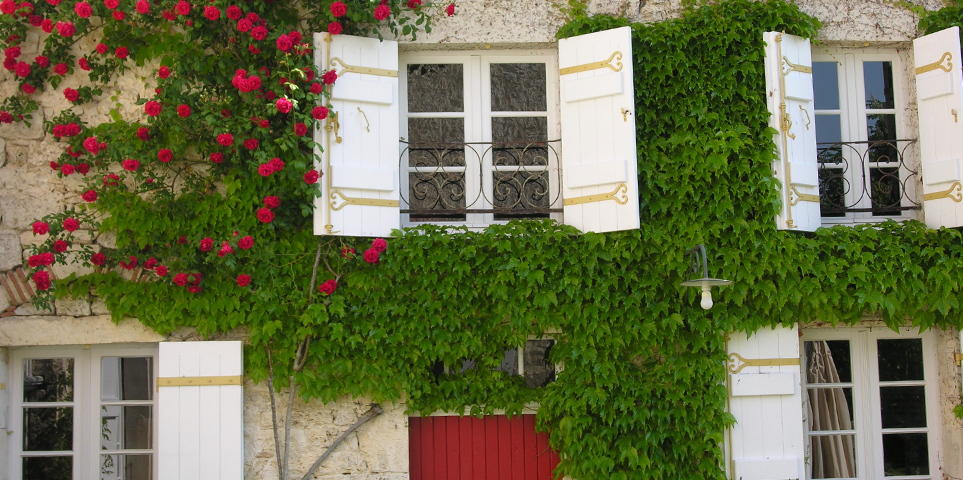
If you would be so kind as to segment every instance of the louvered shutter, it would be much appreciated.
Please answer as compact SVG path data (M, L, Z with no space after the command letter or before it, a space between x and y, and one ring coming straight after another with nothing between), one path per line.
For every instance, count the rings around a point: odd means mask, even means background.
M326 33L318 33L314 35L316 65L320 73L335 69L339 76L331 91L331 111L327 119L318 123L315 133L315 141L323 146L324 152L315 151L322 159L318 169L324 173L321 181L321 196L315 201L314 231L316 235L387 236L400 227L399 186L399 148L398 55L397 42L343 35L332 36Z
M778 158L773 164L773 172L781 186L781 209L776 218L777 228L782 230L803 231L813 231L821 225L816 139L814 117L812 66L810 40L801 37L775 32L765 32L764 36L765 46L765 73L767 93L767 102L770 113L770 126L779 132L774 136Z
M242 344L236 341L219 342L163 342L159 344L158 381L158 479L165 480L236 480L244 477L243 435Z
M931 228L963 226L963 179L960 162L963 157L963 125L960 118L963 114L963 97L961 93L963 82L959 27L953 27L914 40L922 177L923 183L925 224Z
M564 222L586 232L605 232L640 228L639 210L631 32L630 26L559 40L561 111Z
M737 419L728 437L730 451L728 467L731 479L754 480L804 479L803 462L805 454L800 377L798 331L795 327L763 328L748 338L745 333L732 333L728 342L729 356L729 375L730 413Z

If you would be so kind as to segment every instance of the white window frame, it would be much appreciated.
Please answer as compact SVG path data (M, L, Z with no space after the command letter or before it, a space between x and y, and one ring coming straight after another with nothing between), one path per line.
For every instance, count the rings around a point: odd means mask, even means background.
M935 332L931 330L921 333L905 326L896 332L884 326L872 327L825 329L802 329L800 337L804 412L809 410L805 404L809 399L806 375L805 341L849 340L853 382L830 385L853 388L853 414L857 480L884 479L888 480L917 479L937 480L943 477L939 459L942 447L938 355ZM883 382L888 385L924 385L926 421L926 428L883 429L881 425L877 353L877 339L908 339L921 338L923 346L924 381ZM928 476L884 476L882 435L889 432L927 433L930 472ZM812 435L807 418L805 434L807 458L811 456L809 439ZM811 469L807 468L807 479L811 477Z
M897 135L901 139L912 139L918 136L910 115L909 79L905 65L910 65L905 56L905 51L894 49L856 48L825 48L813 47L812 62L833 62L837 64L837 75L840 110L814 110L813 115L828 114L840 114L841 142L867 141L867 113L895 114ZM866 61L892 61L894 109L867 110L865 102L864 71L861 64ZM841 217L821 217L821 223L830 226L836 224L876 223L891 219L900 221L919 218L918 211L904 210L897 215L875 216L868 212L849 213ZM906 183L905 171L901 171L901 179L906 185L906 193L901 202L903 207L915 205L907 199L918 200L922 205L922 198L917 199L917 185L920 176ZM905 144L897 144L898 149L905 154L904 163L909 169L919 171L918 146L914 145L904 150ZM843 201L848 205L853 204L858 193L854 187L862 185L862 179L857 177L858 172L851 168L846 178L851 186ZM851 167L859 160L848 147L844 147L842 154ZM871 208L871 198L863 198L856 208ZM861 173L868 178L870 174L868 162Z
M29 359L74 358L74 375L73 402L39 404L45 406L73 406L73 480L95 480L100 478L100 455L115 453L142 454L151 454L152 478L157 478L158 472L157 450L158 432L157 383L158 351L157 345L112 344L105 345L24 347L11 350L11 358L8 368L10 380L10 409L8 450L9 478L19 480L22 476L23 406L23 360ZM117 451L101 450L100 410L103 403L121 403L125 405L151 405L151 417L151 449ZM102 357L152 357L152 401L102 401L100 397L101 390L100 386Z
M547 117L548 140L560 140L561 134L559 102L558 52L554 49L528 49L522 50L448 51L419 51L399 53L399 98L400 123L399 128L402 139L409 139L407 118L465 118L465 142L492 142L491 121L492 117ZM409 64L446 64L463 63L464 113L443 112L409 113L407 94L407 70ZM546 112L491 112L491 85L490 64L495 63L546 63ZM475 208L493 208L480 193L480 188L490 192L492 188L492 158L489 150L482 160L481 171L473 153L466 148L465 195L468 200L478 197ZM464 226L474 230L482 230L491 224L505 224L507 220L494 220L494 214L474 214L468 213L465 221L410 221L410 214L401 214L402 227L412 227L427 223L448 226ZM550 189L549 198L554 201L549 207L562 209L561 187L560 183L561 153L560 142L553 144L557 157L553 158L550 148L548 171ZM409 208L404 199L409 196L408 159L402 143L400 147L400 167L401 209ZM562 223L562 213L550 213L548 217ZM446 167L450 171L459 171L462 167ZM479 152L486 151L486 146L476 146ZM476 180L482 178L481 184Z

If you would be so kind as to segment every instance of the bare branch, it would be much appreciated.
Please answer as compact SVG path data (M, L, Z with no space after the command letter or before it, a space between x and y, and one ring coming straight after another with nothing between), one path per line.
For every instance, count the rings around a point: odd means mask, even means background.
M283 473L284 471L282 480L288 480L290 477L289 473L290 445L291 422L293 411L293 406L295 402L297 389L297 385L295 381L295 377L293 374L289 376L289 402L287 410L285 426L285 431Z
M303 351L299 348L301 355L298 357L296 356L294 367L294 371L297 372L301 371L305 364L307 360L308 356L308 352L312 338L309 334L305 339Z
M302 478L302 480L309 480L315 471L351 433L372 419L383 413L383 409L377 404L372 404L368 411L364 414L346 431L339 436L325 451L316 461Z
M284 474L280 467L282 458L281 453L279 439L279 432L277 418L277 411L274 384L273 382L274 378L273 362L269 346L266 349L269 362L269 369L268 386L270 394L272 419L276 452L276 458L279 468L278 470L279 480L284 480L283 475ZM286 444L285 446L286 450L288 447Z
M318 265L321 257L321 251L323 245L319 244L317 250L314 265L312 272L312 276L310 286L308 293L308 303L309 305L313 303L313 294L316 281Z

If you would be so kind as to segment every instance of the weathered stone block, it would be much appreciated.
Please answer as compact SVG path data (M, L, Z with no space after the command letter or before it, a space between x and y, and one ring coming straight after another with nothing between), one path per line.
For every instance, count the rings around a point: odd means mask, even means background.
M62 298L55 301L56 315L78 317L91 315L91 303L85 298Z
M47 310L35 308L31 303L25 303L19 306L18 306L14 313L18 316L31 316L50 315L54 315L55 311L51 310Z
M18 122L6 124L0 124L0 137L7 139L16 139L20 140L29 139L40 139L44 137L43 123L46 118L42 109L33 112L29 127L25 122Z
M105 303L101 298L95 297L91 303L90 307L91 309L91 314L96 315L109 315L110 312Z
M0 234L0 271L12 269L22 264L22 250L19 235L13 234Z

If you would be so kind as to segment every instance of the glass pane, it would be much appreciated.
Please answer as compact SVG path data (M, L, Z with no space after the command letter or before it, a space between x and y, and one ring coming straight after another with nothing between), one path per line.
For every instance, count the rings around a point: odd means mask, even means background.
M24 457L22 460L22 480L72 480L72 457L68 456L57 456L55 457Z
M547 135L547 119L544 117L496 117L492 119L492 141L495 143L510 142L509 143L521 142L525 143L532 142L540 142L548 140Z
M883 450L884 476L911 475L929 475L929 465L927 433L909 433L907 434L883 434Z
M465 166L465 149L463 145L465 136L463 119L415 118L408 120L409 132L409 166L413 167L424 166Z
M23 387L24 391L23 402L68 402L73 401L73 384L74 358L57 358L55 359L24 359L23 364L24 372Z
M866 105L866 109L883 109L894 108L894 96L892 62L863 62L864 81Z
M513 172L493 172L493 204L495 208L526 209L549 207L550 194L548 178L548 172L532 172L517 171ZM540 215L530 213L517 215L521 217L532 218ZM495 219L515 217L516 215L504 215L498 214ZM547 214L541 214L541 216L549 216Z
M894 143L892 141L897 139L896 120L895 114L869 114L867 117L867 139L871 142L890 142L886 144L892 147L889 143Z
M823 167L818 170L819 177L820 211L822 217L843 217L847 214L840 209L845 208L845 196L848 192L851 184L845 175L845 170L840 168L829 168Z
M424 210L441 209L466 209L465 174L462 172L426 172L424 173L409 173L409 185L408 200L410 209ZM450 219L454 221L465 220L464 215L438 217L419 213L420 214L412 214L411 221Z
M72 450L73 430L73 407L62 407L60 408L24 408L23 417L23 451L67 451Z
M855 426L853 410L853 390L850 386L843 388L814 388L808 389L809 431L832 431L853 430Z
M916 338L914 339L881 339L877 341L879 376L880 382L895 381L924 380L922 350L922 339Z
M525 343L524 354L524 363L525 381L530 388L542 387L555 380L555 365L549 358L551 349L556 342L550 338L545 340L530 340Z
M152 476L151 455L140 454L142 455L101 455L101 472L100 476L101 480L151 480Z
M805 342L806 367L807 383L847 383L852 382L850 355L850 344L848 340L836 340L832 341L809 341Z
M838 66L836 62L813 62L813 79L815 110L836 110L840 108L839 103Z
M408 65L407 73L408 112L464 112L463 64L423 64L421 65Z
M926 427L926 419L924 386L880 386L880 395L882 428L903 428Z
M517 349L513 348L504 351L504 355L499 365L496 369L497 370L507 373L510 375L518 375Z
M809 440L810 444L810 460L813 479L838 478L853 478L857 476L855 457L855 435L828 435L826 436L811 436Z
M101 399L106 401L129 400L151 400L153 388L152 359L148 357L125 358L119 357L102 357Z
M815 123L817 143L838 143L842 141L841 132L841 117L837 114L832 115L815 115Z
M152 433L151 406L136 406L102 405L101 410L101 450L150 449Z
M527 64L491 64L491 95L492 111L546 111L546 65L542 63L529 63Z
M901 202L902 192L902 185L900 181L898 167L892 167L882 168L870 167L871 196L872 206L875 210L873 212L873 216L899 215L901 211L896 208L887 209L887 207L899 207Z

